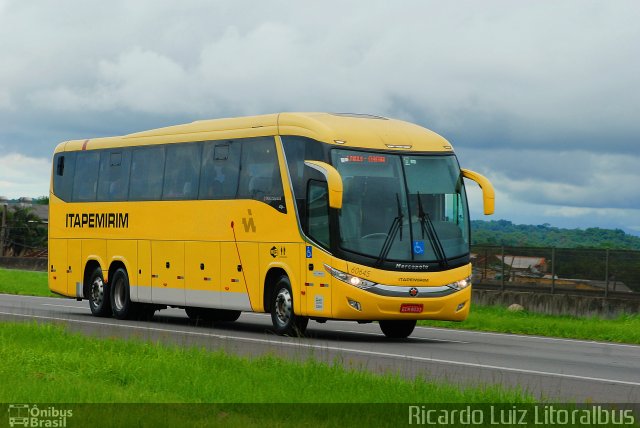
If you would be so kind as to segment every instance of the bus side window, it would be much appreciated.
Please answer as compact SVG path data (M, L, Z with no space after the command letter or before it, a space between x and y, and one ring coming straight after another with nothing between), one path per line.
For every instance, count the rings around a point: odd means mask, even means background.
M135 149L132 155L131 172L129 194L129 200L160 200L161 195L164 171L165 151L164 147L150 147L146 148Z
M167 200L190 199L196 199L198 194L198 189L201 165L200 166L201 154L201 144L195 143L188 144L175 144L167 146L167 164L165 169L164 184L162 199Z
M273 137L265 137L252 139L243 140L242 147L242 155L240 181L238 189L238 198L243 199L253 199L266 203L282 212L286 212L282 183L275 144Z
M53 163L56 164L57 164L56 175L61 176L64 174L64 162L65 158L64 155L58 155L57 158L57 162Z
M72 200L76 202L90 202L96 200L96 196L100 158L100 152L96 151L84 151L77 154L76 168L73 186L73 191Z
M305 168L304 160L313 160L326 161L324 153L323 144L315 140L309 138L297 136L281 136L284 151L289 172L298 213L302 228L306 231L306 184L309 178L309 168Z
M240 146L237 142L231 141L225 141L221 142L208 142L204 144L202 159L202 165L198 199L235 199L237 190L239 176L240 154Z
M64 152L56 154L54 158L55 172L53 175L53 192L56 196L65 201L71 201L75 167L76 153L74 152Z
M127 200L129 185L129 180L131 161L131 151L126 149L115 151L107 150L103 151L101 155L97 197L97 201L122 201Z

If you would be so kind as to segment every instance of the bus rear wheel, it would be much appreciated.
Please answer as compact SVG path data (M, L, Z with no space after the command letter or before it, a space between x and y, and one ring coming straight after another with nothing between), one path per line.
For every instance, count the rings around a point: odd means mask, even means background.
M416 325L416 320L379 320L380 327L385 336L389 338L407 338L413 331Z
M100 267L95 269L90 278L89 285L89 301L90 309L93 315L99 317L106 317L111 316L112 312L111 308L109 284L105 283L102 271Z
M308 318L296 315L293 308L293 299L291 289L290 282L287 276L281 276L277 282L272 294L271 305L271 317L275 332L279 335L298 336L303 336L308 324Z
M137 315L136 311L137 307L130 299L130 292L129 279L126 270L122 268L118 268L115 272L110 282L111 293L110 294L111 305L114 317L121 320L135 318Z

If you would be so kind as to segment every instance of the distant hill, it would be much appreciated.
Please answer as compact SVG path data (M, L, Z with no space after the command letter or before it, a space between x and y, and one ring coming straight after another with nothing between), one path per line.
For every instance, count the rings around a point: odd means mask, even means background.
M548 224L538 225L518 225L506 220L489 221L473 220L471 224L472 232L472 245L494 245L540 247L579 248L602 248L640 250L640 237L630 235L619 229L604 229L598 228L576 229L567 229L552 227Z

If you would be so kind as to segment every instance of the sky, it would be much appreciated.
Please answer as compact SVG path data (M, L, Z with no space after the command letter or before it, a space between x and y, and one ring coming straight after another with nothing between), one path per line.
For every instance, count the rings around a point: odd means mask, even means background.
M481 192L473 182L468 182L472 219L506 219L518 223L587 228L594 227L619 228L640 236L640 1L401 1L188 1L0 0L0 195L10 197L47 195L52 151L60 141L124 134L202 119L292 111L365 112L410 121L440 133L452 143L463 167L486 175L496 188L496 215L486 218L482 213Z

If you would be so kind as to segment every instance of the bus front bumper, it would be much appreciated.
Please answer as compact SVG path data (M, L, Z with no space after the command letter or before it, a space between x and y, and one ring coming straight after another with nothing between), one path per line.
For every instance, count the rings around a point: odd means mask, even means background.
M441 287L397 287L387 293L383 292L373 292L356 288L334 281L332 317L337 319L354 320L403 320L401 319L462 321L467 318L471 303L471 285L461 290L442 290ZM432 289L430 294L424 290L428 288Z

